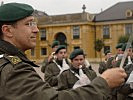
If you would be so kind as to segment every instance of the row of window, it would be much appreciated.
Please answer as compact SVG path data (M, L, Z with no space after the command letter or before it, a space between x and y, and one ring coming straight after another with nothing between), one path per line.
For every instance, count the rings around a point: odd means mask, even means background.
M73 26L73 39L79 39L80 37L80 26ZM46 34L46 32L47 34L46 29L40 29L40 39L43 41L45 41L47 36Z
M40 56L41 55L42 56L47 55L47 48L41 48ZM31 49L31 56L35 56L35 49Z
M40 55L43 56L47 55L47 48L41 48L41 50ZM103 51L105 54L105 51L110 50L110 46L104 46L104 51ZM31 49L31 56L35 56L35 49ZM75 46L74 49L79 49L80 47L79 46Z
M110 38L110 29L109 25L105 25L104 27L103 25L103 38L105 39L108 38L106 39ZM125 24L125 34L128 35L132 34L133 30L133 24L129 23L131 24Z
M104 25L103 28L103 38L105 39L109 39L110 37L110 29L109 25ZM73 26L73 39L79 39L80 37L80 26ZM133 24L125 24L125 34L130 35L133 31ZM45 41L47 36L46 35L46 29L41 29L40 31L40 35L42 42L44 40Z
M41 48L41 50L40 55L43 56L47 55L47 48ZM35 56L35 49L31 49L31 56ZM74 49L79 49L80 47L79 46L75 46Z

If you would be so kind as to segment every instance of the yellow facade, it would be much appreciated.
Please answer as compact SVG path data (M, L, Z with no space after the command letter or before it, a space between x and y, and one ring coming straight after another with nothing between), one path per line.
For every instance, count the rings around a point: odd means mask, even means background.
M115 48L118 42L119 37L126 34L125 31L125 25L128 24L133 24L133 19L120 20L104 21L99 21L101 22L94 21L94 15L84 12L83 13L75 14L58 15L54 16L46 16L38 19L38 28L41 30L45 29L46 31L46 40L41 41L41 37L40 32L37 36L37 45L35 49L34 48L34 52L33 56L31 50L30 50L26 52L27 56L32 60L36 61L37 63L41 63L51 52L51 46L50 46L55 39L58 38L58 37L60 33L66 38L65 42L69 45L67 45L68 56L73 51L74 47L78 47L82 48L85 52L87 56L87 58L91 61L98 61L96 60L100 58L99 53L95 51L94 46L94 42L96 39L100 39L104 40L104 42L105 46L109 46L112 53L113 54L117 53ZM80 28L80 38L78 39L74 39L73 36L73 26L79 26ZM103 38L103 27L105 26L108 25L109 27L109 29L110 37L106 39ZM47 50L46 54L44 55L41 54L41 48L46 48ZM102 48L101 54L103 58L104 56L104 51Z
M96 38L102 39L104 40L105 46L110 46L111 48L111 50L112 54L116 54L116 49L115 48L118 42L119 37L125 35L126 34L125 31L125 24L133 24L133 20L124 20L122 21L114 21L110 22L112 21L106 22L98 22L94 25L96 25ZM102 36L102 32L104 24L105 25L109 25L110 29L110 38L108 39L103 39L103 37ZM103 51L102 54L104 57Z
M77 46L78 46L84 50L87 55L87 58L91 59L89 60L94 60L96 57L95 52L96 52L94 48L94 43L95 39L103 39L102 35L103 25L109 25L110 29L110 38L108 39L104 39L105 46L110 46L111 48L112 53L114 54L116 53L115 46L117 45L118 39L120 36L125 34L124 29L124 24L129 23L133 23L133 20L127 20L125 21L106 22L101 22L97 23L93 22L89 23L91 22L74 23L66 25L61 24L57 25L58 24L49 26L45 25L41 25L40 24L39 29L41 29L45 28L47 30L46 35L47 33L47 37L46 41L42 41L40 40L40 36L38 33L37 40L37 45L35 49L35 55L33 56L31 56L31 50L26 52L27 56L32 60L34 60L38 62L42 62L44 58L48 56L49 55L51 51L51 47L49 46L55 38L58 33L60 32L64 34L66 36L68 45L68 56L76 45ZM80 27L80 39L73 39L72 32L72 28L70 28L74 25L79 25ZM47 55L43 56L41 56L40 50L41 52L41 47L46 47L47 49ZM101 53L103 57L104 56L103 49ZM99 55L98 53L96 54ZM96 56L98 57L100 56Z

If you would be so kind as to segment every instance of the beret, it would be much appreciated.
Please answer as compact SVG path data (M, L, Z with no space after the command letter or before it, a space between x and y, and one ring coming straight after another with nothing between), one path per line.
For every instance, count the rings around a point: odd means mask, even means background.
M0 21L6 21L4 22L9 21L16 21L24 18L29 16L33 13L34 9L32 8L33 7L27 4L19 3L6 3L8 4L4 4L0 6Z
M54 40L51 46L53 49L56 45L57 46L60 44L59 41Z
M124 43L119 43L118 45L117 43L116 49L121 48L122 48L123 44Z
M111 53L110 50L106 50L105 53L106 56L108 53Z
M82 49L75 49L70 55L70 57L69 57L71 60L75 58L76 56L81 55L85 55Z
M55 54L56 54L62 49L66 49L66 46L64 45L58 45L60 46L56 49Z

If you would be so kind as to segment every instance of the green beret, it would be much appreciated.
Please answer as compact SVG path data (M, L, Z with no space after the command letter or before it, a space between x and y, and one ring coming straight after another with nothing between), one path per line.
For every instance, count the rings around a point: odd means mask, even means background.
M64 45L60 45L55 52L56 55L61 49L66 49L66 46Z
M54 47L59 45L60 44L59 41L54 40L51 47L54 48Z
M111 53L110 50L106 50L105 53L106 56L108 53Z
M71 53L69 58L72 60L73 59L77 56L80 55L84 55L85 57L85 55L82 49L76 49Z
M121 48L122 48L123 44L124 43L119 43L118 45L117 43L116 49Z
M4 5L0 6L0 21L6 21L4 22L9 21L16 21L24 18L29 16L33 13L34 9L32 8L33 7L27 4L17 3L8 3L6 4L2 4Z

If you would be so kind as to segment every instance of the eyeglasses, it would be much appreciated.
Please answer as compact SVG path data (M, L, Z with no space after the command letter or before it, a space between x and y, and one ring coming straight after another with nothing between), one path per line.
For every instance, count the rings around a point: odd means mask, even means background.
M32 27L37 26L37 22L33 21L31 21L26 24L30 27Z

